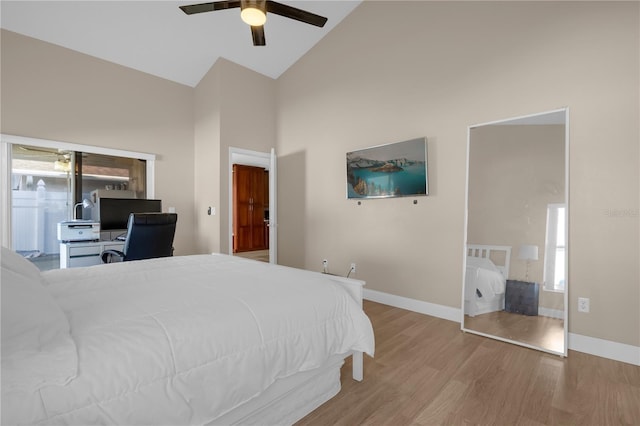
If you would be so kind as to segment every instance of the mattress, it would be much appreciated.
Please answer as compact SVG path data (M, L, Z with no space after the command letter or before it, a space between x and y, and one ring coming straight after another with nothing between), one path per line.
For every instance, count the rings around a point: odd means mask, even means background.
M361 351L373 356L374 342L371 324L359 305L341 286L320 274L223 255L200 255L167 258L52 271L41 274L46 286L68 319L78 355L77 376L65 385L48 385L33 391L15 389L2 392L2 424L208 424L257 398L278 381L301 373L317 370L335 355Z

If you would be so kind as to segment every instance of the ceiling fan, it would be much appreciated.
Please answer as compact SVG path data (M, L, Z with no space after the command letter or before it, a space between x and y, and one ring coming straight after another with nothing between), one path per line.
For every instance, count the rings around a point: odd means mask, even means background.
M206 12L236 8L241 8L241 17L244 22L251 26L252 37L254 46L265 46L264 24L266 21L266 13L269 12L305 23L319 27L323 27L328 19L319 15L274 1L268 0L238 0L236 1L218 1L192 5L178 6L182 11L188 15Z

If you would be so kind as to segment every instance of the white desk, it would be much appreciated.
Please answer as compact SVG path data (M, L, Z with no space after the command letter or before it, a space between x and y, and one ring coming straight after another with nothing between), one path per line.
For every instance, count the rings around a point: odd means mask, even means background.
M119 241L87 241L85 242L78 242L60 243L60 269L85 266L97 265L102 263L100 255L104 250L113 249L122 251L125 242Z

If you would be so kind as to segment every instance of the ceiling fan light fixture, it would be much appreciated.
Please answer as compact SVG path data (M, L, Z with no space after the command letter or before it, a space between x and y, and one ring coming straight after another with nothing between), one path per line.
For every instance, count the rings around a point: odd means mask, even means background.
M327 21L328 18L272 0L220 0L206 3L178 6L185 14L189 15L220 10L241 8L241 19L246 23L251 26L251 33L254 46L266 46L264 28L267 12L304 23L318 27L323 27Z
M266 13L262 10L257 7L250 6L242 9L241 14L241 19L247 24L251 26L262 26L266 21Z

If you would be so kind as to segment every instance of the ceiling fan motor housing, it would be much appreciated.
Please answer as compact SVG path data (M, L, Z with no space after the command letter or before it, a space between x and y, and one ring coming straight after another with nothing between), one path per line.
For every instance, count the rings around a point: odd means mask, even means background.
M241 10L244 10L246 8L252 8L260 10L264 13L266 13L266 0L241 0Z

